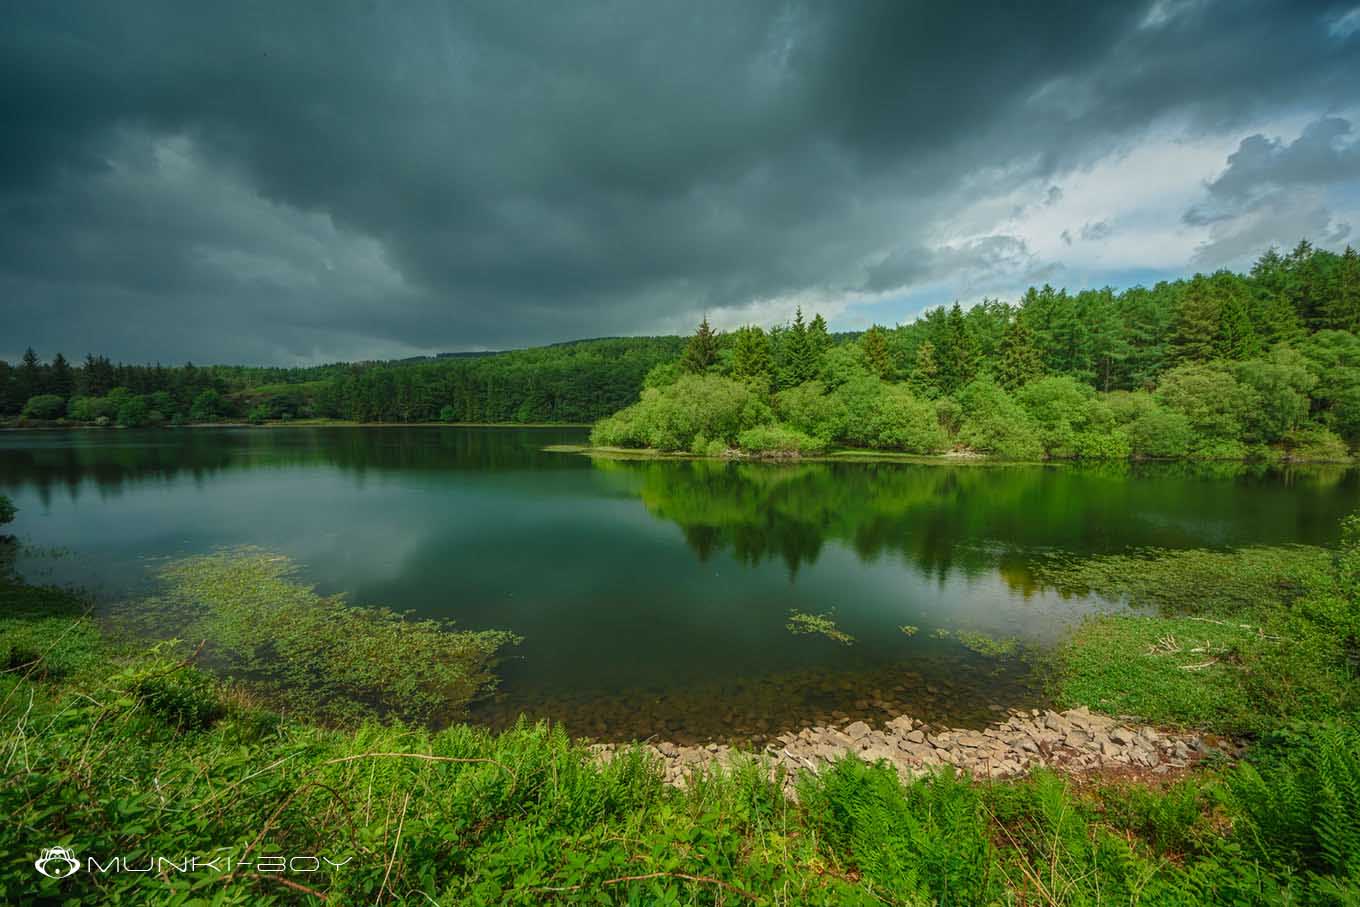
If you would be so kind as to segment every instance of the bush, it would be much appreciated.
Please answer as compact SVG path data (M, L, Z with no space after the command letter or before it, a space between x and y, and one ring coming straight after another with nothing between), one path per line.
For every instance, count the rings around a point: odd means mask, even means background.
M23 418L29 418L47 420L57 419L64 415L66 410L65 399L57 395L43 394L29 398L21 413Z
M871 411L868 436L869 446L882 449L891 449L923 454L937 453L949 448L949 439L939 421L936 407L932 402L918 399L901 385L883 385Z
M12 502L7 496L0 495L0 526L13 521L17 513L17 509Z
M1069 457L1075 455L1075 440L1077 432L1086 428L1091 421L1095 393L1091 387L1068 376L1054 376L1040 379L1025 385L1016 392L1015 399L1032 420L1046 454L1051 457Z
M139 427L147 424L150 410L146 397L134 396L128 399L119 406L117 414L117 425L124 427Z
M1157 391L1157 398L1163 405L1184 415L1195 433L1206 439L1237 439L1242 436L1245 424L1253 410L1259 406L1259 399L1251 389L1243 385L1223 366L1216 364L1195 364L1181 366L1164 374Z
M1128 425L1128 435L1132 453L1138 456L1157 458L1170 458L1183 457L1188 453L1194 434L1188 419L1184 414L1166 409L1154 403Z
M171 662L157 661L146 667L138 669L130 678L129 691L147 711L170 727L182 731L207 729L223 717L226 711L213 680L198 670Z
M116 406L106 398L89 396L79 396L71 399L68 406L67 413L68 417L75 420L86 422L96 422L99 418L112 419L117 415Z
M597 423L591 435L593 445L645 447L669 451L690 450L696 435L702 433L706 439L733 444L742 431L773 420L773 412L750 385L711 375L684 375L669 386L645 389L639 402Z
M440 411L439 417L440 421L448 423L454 422L456 419L456 413L454 409L451 405L444 405Z
M1009 459L1029 460L1043 458L1044 450L1039 435L1026 412L989 376L983 376L971 382L960 391L959 400L964 415L959 433L959 440L975 450Z
M1283 440L1289 459L1297 461L1322 461L1327 462L1344 461L1349 459L1349 451L1345 442L1326 428L1316 428L1296 429L1285 434Z
M743 450L754 454L773 455L810 455L822 452L826 447L825 442L785 425L775 424L754 427L741 432L738 438L738 446Z
M828 395L825 386L819 381L810 381L777 393L775 400L775 410L780 420L802 433L830 442L843 437L845 425L845 414L838 405L838 399Z

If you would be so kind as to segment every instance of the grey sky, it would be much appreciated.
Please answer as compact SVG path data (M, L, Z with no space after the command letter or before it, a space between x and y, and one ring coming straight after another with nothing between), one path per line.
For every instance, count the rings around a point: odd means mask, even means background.
M180 3L46 3L15 6L0 42L0 357L34 348L135 360L294 363L526 345L578 337L684 331L705 311L720 326L781 320L798 304L826 311L836 329L905 320L930 303L1017 292L1031 279L1078 286L1123 283L1244 262L1268 242L1344 244L1360 211L1360 18L1354 3L1048 3L1022 14L1008 4L766 3Z

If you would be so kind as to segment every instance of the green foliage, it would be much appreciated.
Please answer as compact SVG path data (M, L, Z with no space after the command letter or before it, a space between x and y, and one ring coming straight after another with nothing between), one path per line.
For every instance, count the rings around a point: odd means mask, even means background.
M779 418L792 427L810 436L829 441L842 437L844 428L844 416L839 405L839 400L828 396L824 385L817 381L811 381L779 392L775 397L775 411Z
M826 446L825 442L783 424L773 424L754 427L741 432L737 439L737 446L750 453L768 456L810 455L823 452Z
M1360 612L1352 604L1358 588L1339 566L1358 549L1354 541L1345 540L1340 558L1325 549L1301 547L1250 548L1233 551L1151 551L1078 560L1052 559L1034 567L1035 579L1068 592L1090 592L1156 611L1160 616L1104 616L1086 622L1064 650L1059 690L1062 701L1154 721L1210 727L1232 733L1258 733L1286 720L1360 714L1360 695L1348 640L1360 639Z
M887 380L893 377L893 368L886 340L886 332L879 325L874 325L860 337L860 345L866 365L871 372L880 379Z
M712 331L705 316L687 344L681 361L684 371L696 374L702 374L716 364L718 355L718 338L716 333Z
M128 605L121 616L123 627L141 627L150 632L177 625L185 636L209 641L211 654L239 676L244 685L281 706L316 721L351 721L369 715L419 720L447 720L461 717L468 703L495 685L491 671L497 650L518 640L511 634L498 631L475 632L455 631L448 621L412 620L382 608L350 606L338 597L324 597L295 580L295 567L285 558L250 548L174 561L158 571L166 590L161 596ZM159 692L162 698L195 693L177 687Z
M1182 413L1164 408L1155 403L1130 422L1127 432L1132 453L1138 456L1156 458L1180 458L1188 455L1195 437L1189 418Z
M837 628L832 611L819 614L811 614L791 609L786 627L788 631L797 635L820 635L844 645L851 645L855 638Z
M56 419L65 414L66 402L62 397L51 394L41 394L29 398L25 405L21 414L25 418L48 420Z
M17 514L17 509L12 502L7 496L0 494L0 526L12 522Z
M738 380L748 381L755 380L768 386L772 376L773 362L768 335L758 326L746 326L734 332L730 376Z
M1253 762L1242 766L1228 777L1227 794L1242 817L1241 836L1254 857L1272 865L1287 866L1316 877L1332 876L1360 883L1360 733L1353 724L1329 723L1288 726L1270 736Z
M1037 429L1024 409L1011 398L1002 387L987 375L973 381L961 390L958 398L964 414L958 440L974 449L1007 459L1024 460L1040 459L1044 453L1043 443Z
M667 451L690 450L696 435L701 433L708 439L735 445L740 432L773 421L773 413L761 394L747 384L715 376L686 375L667 387L646 389L638 403L596 423L591 434L592 443L600 446L647 447Z

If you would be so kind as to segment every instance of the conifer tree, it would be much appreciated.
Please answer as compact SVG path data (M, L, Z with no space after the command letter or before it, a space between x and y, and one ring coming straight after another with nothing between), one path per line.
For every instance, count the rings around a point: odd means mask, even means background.
M928 399L933 399L940 396L939 370L934 345L930 340L924 340L917 349L914 365L908 381L909 387L916 396Z
M706 372L717 360L717 335L711 329L705 316L686 346L682 360L682 366L687 371L700 374Z
M772 370L772 364L769 338L759 326L746 326L735 332L731 368L732 376L740 380L746 380L760 378L768 379Z
M996 379L1006 390L1011 391L1042 376L1044 372L1043 364L1034 343L1033 335L1022 318L1016 317L1006 328L999 343Z
M67 400L72 394L74 385L74 376L69 364L62 353L58 352L55 356L50 366L50 374L48 384L48 391Z
M1360 332L1360 256L1353 247L1347 245L1336 266L1329 290L1325 311L1327 325L1330 329Z
M976 369L976 353L975 344L967 326L960 304L955 301L946 319L945 343L937 350L940 389L947 394L951 394L967 383L974 377Z
M1173 350L1178 361L1204 362L1212 359L1216 355L1219 332L1220 305L1211 290L1208 279L1201 275L1196 275L1183 290L1176 313L1176 318L1172 341Z
M873 325L860 337L860 345L870 370L881 379L888 380L891 375L892 367L886 340L886 332L879 325Z

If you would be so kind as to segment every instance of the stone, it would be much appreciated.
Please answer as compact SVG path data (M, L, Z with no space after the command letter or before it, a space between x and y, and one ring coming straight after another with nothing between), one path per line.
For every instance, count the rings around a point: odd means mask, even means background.
M864 721L856 721L847 726L845 733L852 741L856 741L870 733L871 729Z

